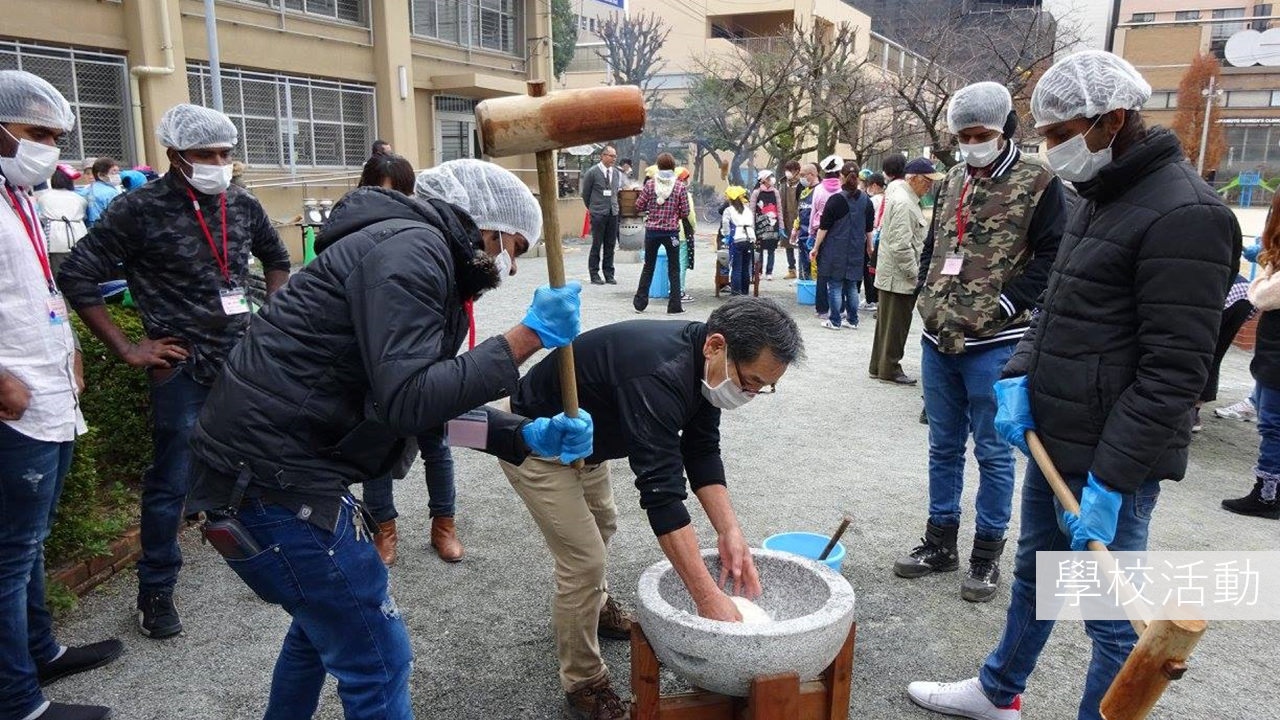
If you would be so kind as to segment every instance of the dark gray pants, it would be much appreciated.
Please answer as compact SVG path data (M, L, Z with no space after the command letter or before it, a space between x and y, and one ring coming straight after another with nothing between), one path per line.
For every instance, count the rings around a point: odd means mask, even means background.
M603 273L606 280L613 278L615 273L614 262L614 254L619 232L619 215L603 215L591 214L590 218L592 237L592 243L589 255L589 272L593 278L600 275L601 267L601 254L603 250Z

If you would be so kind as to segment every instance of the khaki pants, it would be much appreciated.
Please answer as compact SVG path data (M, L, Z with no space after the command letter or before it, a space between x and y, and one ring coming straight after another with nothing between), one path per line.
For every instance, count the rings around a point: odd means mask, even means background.
M900 362L903 356L911 324L915 306L915 299L913 295L880 290L875 331L869 369L869 375L885 380L891 380L903 374Z
M567 693L607 678L608 672L601 656L597 634L599 615L607 597L606 572L606 547L617 527L617 513L613 498L607 463L577 469L530 455L519 467L500 460L502 469L537 523L555 560L557 585L553 603L553 616L562 685Z

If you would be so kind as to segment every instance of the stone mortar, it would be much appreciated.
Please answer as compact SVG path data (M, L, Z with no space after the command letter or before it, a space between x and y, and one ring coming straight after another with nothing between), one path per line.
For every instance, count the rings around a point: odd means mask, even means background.
M720 622L699 617L686 588L667 560L647 568L640 578L637 599L640 624L661 663L696 686L726 695L747 696L753 677L795 671L804 682L818 677L835 658L851 627L855 605L855 592L845 579L825 565L790 553L752 548L763 591L756 603L773 618L769 623L748 624ZM717 550L707 549L701 553L712 578L719 578L720 564Z

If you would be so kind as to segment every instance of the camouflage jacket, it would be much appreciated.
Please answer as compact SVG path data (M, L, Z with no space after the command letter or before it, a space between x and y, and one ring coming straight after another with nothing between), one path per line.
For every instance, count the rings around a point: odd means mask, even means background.
M226 234L230 284L225 280L195 213L185 185L171 172L114 200L99 221L77 245L58 273L58 284L72 309L104 304L97 284L124 275L149 338L174 337L184 340L191 357L183 363L194 380L211 385L231 349L249 327L249 314L227 315L223 310L220 292L230 285L247 290L249 253L260 259L266 270L290 269L289 254L258 200L246 190L233 186L226 192ZM219 197L197 194L204 221L221 254L222 228Z
M919 311L924 323L924 337L944 353L953 354L998 345L1016 343L1025 332L1038 299L1044 289L1061 237L1064 214L1062 186L1038 158L1027 157L1010 142L985 177L972 174L963 162L952 168L941 187L920 265ZM943 274L948 257L958 255L961 259L959 274ZM965 234L960 238L957 210L964 196Z

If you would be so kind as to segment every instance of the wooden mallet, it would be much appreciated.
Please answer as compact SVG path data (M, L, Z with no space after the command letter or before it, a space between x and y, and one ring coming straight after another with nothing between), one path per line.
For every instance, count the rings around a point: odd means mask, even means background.
M544 81L528 82L528 96L510 96L480 101L475 111L482 153L493 158L536 153L539 193L550 286L559 288L565 285L563 249L557 209L558 187L554 150L628 137L640 133L644 126L646 113L643 96L638 86L616 86L548 92ZM560 349L559 364L564 414L576 418L579 409L573 348L569 345ZM581 468L582 459L573 464Z
M1089 542L1088 549L1097 555L1108 575L1120 579L1118 586L1128 619L1140 638L1101 702L1101 715L1108 720L1141 720L1147 716L1171 681L1180 679L1187 670L1186 662L1207 628L1207 622L1199 619L1173 619L1160 614L1154 617L1142 601L1135 598L1137 592L1117 570L1117 563L1104 545L1096 540ZM1025 437L1032 456L1040 468L1064 511L1078 515L1081 509L1074 495L1054 464L1042 442L1034 431L1027 431Z

